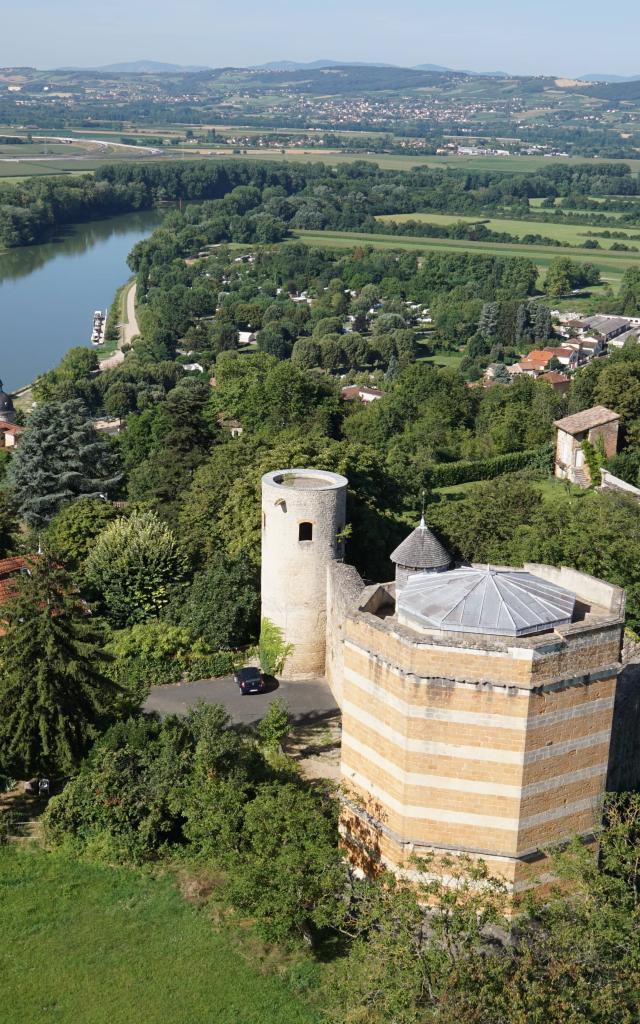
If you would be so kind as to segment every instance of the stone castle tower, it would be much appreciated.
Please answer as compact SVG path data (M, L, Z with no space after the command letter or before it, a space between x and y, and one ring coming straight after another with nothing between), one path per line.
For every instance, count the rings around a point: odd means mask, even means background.
M449 554L423 522L392 554L397 579L367 587L353 566L343 563L340 535L345 524L347 479L324 471L293 469L266 474L262 482L262 612L281 628L295 650L285 669L289 678L325 676L342 711L343 844L352 863L367 872L386 868L409 880L415 875L415 857L429 859L429 871L449 879L448 857L462 854L485 861L491 873L502 878L515 900L528 889L548 887L552 877L545 849L576 835L593 845L606 786L626 597L622 589L576 571L535 564L522 567L455 566Z
M262 479L262 617L267 618L282 629L286 642L293 645L293 653L286 661L283 678L322 677L325 672L327 566L343 555L341 535L346 523L346 478L334 473L309 469L286 469L265 474Z

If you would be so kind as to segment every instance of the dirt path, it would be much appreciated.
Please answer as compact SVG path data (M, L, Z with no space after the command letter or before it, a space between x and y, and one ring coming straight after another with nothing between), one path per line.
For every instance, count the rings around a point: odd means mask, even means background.
M135 282L128 288L126 303L126 322L123 326L120 346L127 344L131 344L133 338L139 334L139 327L136 316L135 303L137 286Z
M99 366L102 371L116 367L124 361L124 355L122 348L125 344L130 345L132 341L139 333L139 326L137 321L135 307L136 289L137 287L134 281L128 288L126 299L126 320L121 326L117 350L110 356L100 361Z

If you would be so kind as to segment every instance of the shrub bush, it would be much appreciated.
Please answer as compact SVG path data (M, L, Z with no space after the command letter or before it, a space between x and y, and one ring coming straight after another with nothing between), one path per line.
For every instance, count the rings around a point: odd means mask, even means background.
M238 656L232 652L211 650L202 640L194 638L189 630L160 621L152 621L114 632L107 648L114 659L111 665L111 674L116 682L143 700L151 686L225 675L233 671Z
M435 465L428 467L425 474L425 483L432 488L451 486L474 481L487 480L526 468L551 471L553 450L548 444L532 450L510 453L475 461L460 461Z

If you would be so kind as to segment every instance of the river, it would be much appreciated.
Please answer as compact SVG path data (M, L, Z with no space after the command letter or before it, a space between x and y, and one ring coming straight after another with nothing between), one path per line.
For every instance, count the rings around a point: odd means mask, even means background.
M116 290L132 275L125 261L134 244L151 233L164 217L163 211L150 210L77 225L64 230L56 240L42 244L14 249L0 255L0 376L7 390L14 390L29 383L39 374L57 365L66 350L73 346L89 344L94 310L109 308Z

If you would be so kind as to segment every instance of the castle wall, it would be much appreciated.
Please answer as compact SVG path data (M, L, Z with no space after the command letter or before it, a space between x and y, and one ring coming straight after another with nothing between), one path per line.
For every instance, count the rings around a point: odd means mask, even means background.
M620 649L622 600L616 587L598 593L610 599L611 609L600 608L601 614L537 636L516 639L455 633L424 637L390 619L352 610L344 628L342 776L348 796L343 822L344 841L354 860L384 863L401 873L412 870L407 861L413 853L452 851L482 858L517 892L545 883L549 868L539 850L576 834L588 838L598 826L606 778Z
M325 676L337 704L341 708L344 666L344 632L347 616L351 609L357 605L365 586L355 567L339 562L331 562L327 569L327 589L326 606L327 610L326 631L326 655Z

